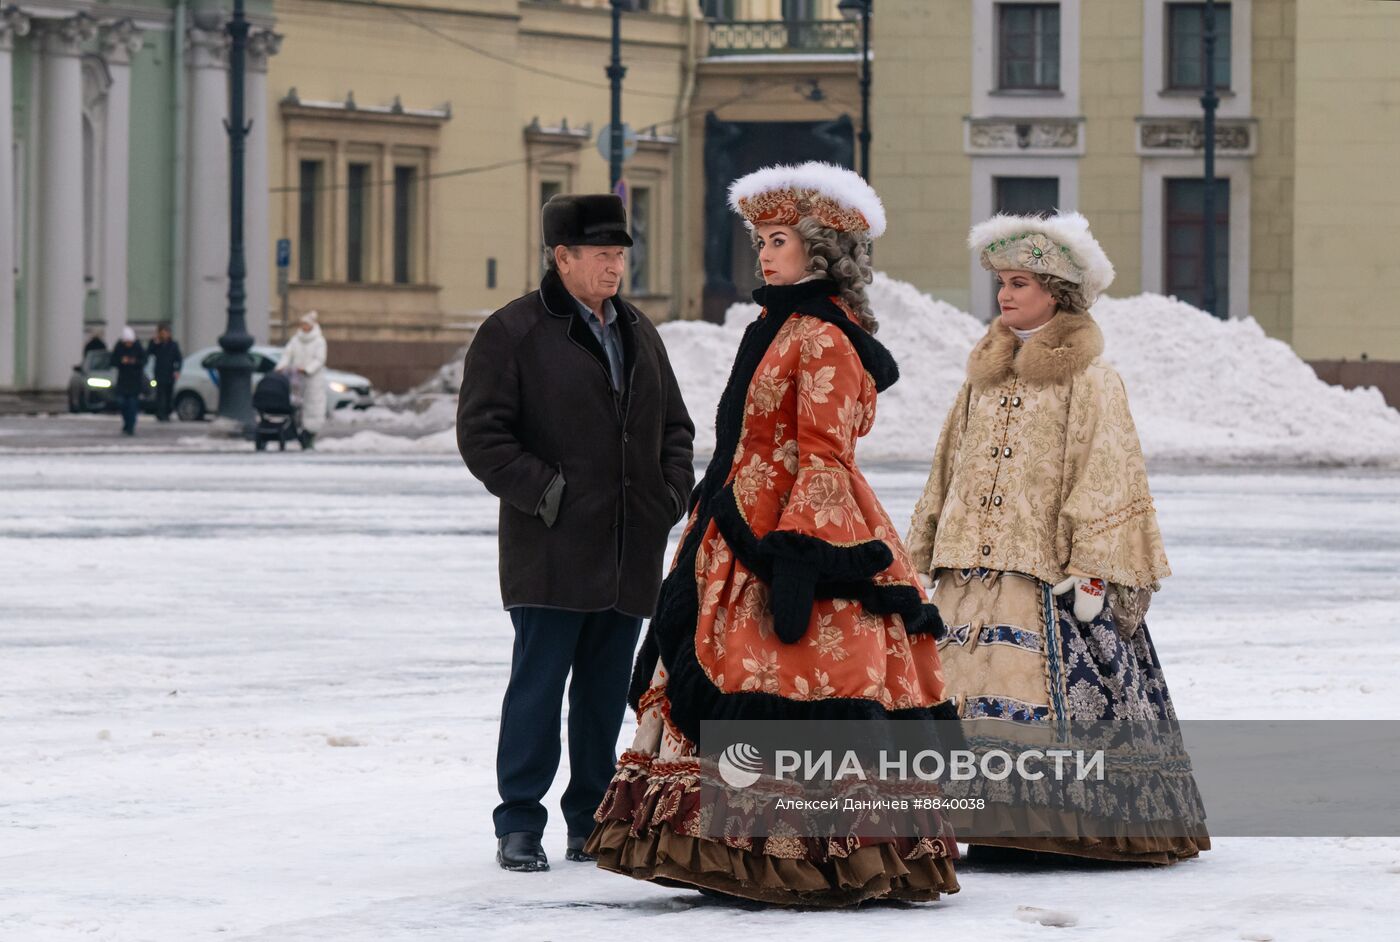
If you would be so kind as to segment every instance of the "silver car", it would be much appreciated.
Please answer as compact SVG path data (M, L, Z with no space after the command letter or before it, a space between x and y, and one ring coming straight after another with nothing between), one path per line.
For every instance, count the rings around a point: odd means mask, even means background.
M218 373L215 366L222 349L215 346L205 348L184 357L184 367L175 385L174 410L181 420L196 421L218 406ZM350 407L361 409L368 408L373 403L373 388L369 380L358 374L327 368L325 374L327 385L327 411ZM275 368L283 353L283 348L257 345L250 351L254 359L253 387L265 374Z
M111 365L111 352L104 349L87 351L81 364L75 365L68 384L67 396L69 412L98 412L116 409L117 403L114 391L116 371ZM156 383L153 377L153 363L148 359L144 368L147 384L140 397L141 406L144 412L153 412L155 408L155 391Z

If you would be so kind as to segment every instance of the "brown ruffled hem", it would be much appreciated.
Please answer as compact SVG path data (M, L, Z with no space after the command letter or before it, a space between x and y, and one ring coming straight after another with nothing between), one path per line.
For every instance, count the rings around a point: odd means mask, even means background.
M1014 816L1002 805L990 803L986 809L974 813L970 821L957 812L948 814L960 836L971 846L992 846L1116 862L1164 866L1197 856L1212 847L1203 822L1190 827L1184 822L1163 822L1128 825L1077 813L1042 808L1018 810Z
M603 869L668 886L702 888L765 903L790 906L833 907L852 906L868 900L936 901L942 893L956 893L959 888L951 859L927 855L903 860L891 843L879 843L860 848L843 858L833 857L821 863L751 853L716 841L680 835L665 824L635 836L626 822L607 819L596 826L585 847Z

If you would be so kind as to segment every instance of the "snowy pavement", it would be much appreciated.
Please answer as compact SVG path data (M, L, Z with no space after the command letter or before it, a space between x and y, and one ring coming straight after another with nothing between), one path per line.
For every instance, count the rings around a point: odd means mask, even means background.
M496 600L494 503L452 458L245 454L3 455L0 463L0 941L372 940L581 939L679 936L1045 939L1369 939L1387 936L1400 913L1400 838L1218 838L1211 853L1166 871L961 869L962 892L930 906L877 906L846 913L747 911L564 861L556 808L564 775L550 797L555 822L545 839L555 867L548 875L505 874L494 866L491 827L496 726L512 636ZM1400 719L1400 474L1331 472L1154 474L1154 484L1174 574L1153 608L1152 628L1180 714L1193 720L1236 716ZM869 475L894 518L906 521L924 470L889 465Z

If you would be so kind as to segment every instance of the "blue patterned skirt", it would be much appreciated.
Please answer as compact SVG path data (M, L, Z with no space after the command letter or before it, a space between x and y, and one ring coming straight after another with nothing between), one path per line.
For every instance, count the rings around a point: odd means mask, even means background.
M947 796L967 799L968 808L949 815L960 838L972 843L1111 860L1164 864L1195 856L1209 848L1204 812L1159 659L1140 613L1113 600L1094 621L1082 625L1073 614L1073 593L1055 598L1049 585L1028 575L980 570L942 571L934 595L948 629L938 645L950 694L955 697L973 752L1042 753L1058 750L1101 752L1101 778L1077 779L1077 769L1056 778L1049 761L1028 763L1025 769L1042 775L977 776L943 785Z

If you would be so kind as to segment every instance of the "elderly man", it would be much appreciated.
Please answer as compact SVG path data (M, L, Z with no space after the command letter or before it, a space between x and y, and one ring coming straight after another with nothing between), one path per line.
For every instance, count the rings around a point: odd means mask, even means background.
M694 479L692 456L693 428L660 337L650 321L618 296L630 240L623 202L613 195L565 195L552 198L543 208L543 234L549 254L541 288L506 305L482 324L467 354L457 420L458 445L469 469L499 501L499 563L502 597L516 630L511 669L503 704L497 755L497 774L501 803L494 811L498 864L509 871L543 871L549 866L541 841L548 814L541 802L559 769L561 698L570 672L568 735L571 780L561 800L569 860L591 860L582 849L611 776L640 623L655 608L668 532L685 512Z

